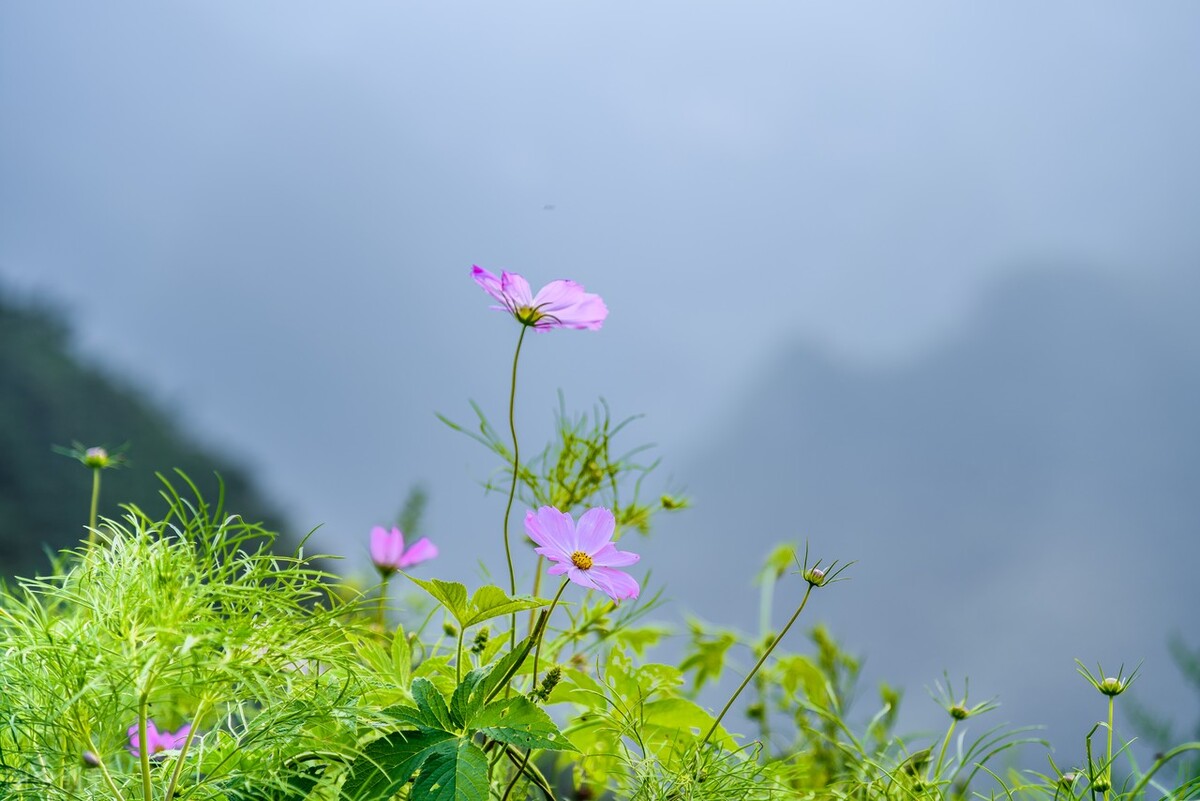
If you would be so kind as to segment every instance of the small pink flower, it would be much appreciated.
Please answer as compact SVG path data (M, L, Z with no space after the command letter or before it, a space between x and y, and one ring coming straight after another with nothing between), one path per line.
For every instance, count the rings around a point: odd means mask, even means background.
M190 724L186 724L174 733L167 731L159 732L153 721L147 721L146 728L146 742L149 755L154 755L164 751L180 749L186 740L190 731ZM138 725L134 724L128 730L130 738L129 749L134 757L140 757L138 730Z
M554 563L547 569L550 575L566 575L573 582L587 588L600 590L616 601L627 598L637 598L640 588L636 580L626 572L615 569L635 564L640 558L637 554L617 550L612 538L615 531L615 520L611 511L604 508L593 508L583 513L576 524L569 515L549 506L543 506L536 512L528 511L525 520L525 528L529 537L539 546L534 550Z
M521 275L503 271L499 277L478 266L473 266L472 273L474 280L489 294L501 304L492 308L509 312L521 323L541 331L563 328L598 330L607 316L607 307L598 295L585 292L581 284L568 280L555 280L544 286L534 297L528 282Z
M371 532L370 554L377 570L386 577L398 570L402 570L438 556L438 549L426 538L419 539L406 549L404 543L404 535L398 527L394 527L389 531L376 525Z

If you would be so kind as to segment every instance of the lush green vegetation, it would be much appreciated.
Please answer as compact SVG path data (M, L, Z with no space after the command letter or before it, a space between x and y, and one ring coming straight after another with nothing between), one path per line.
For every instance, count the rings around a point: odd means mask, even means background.
M498 459L508 586L471 586L420 576L438 556L434 543L380 528L370 536L379 585L361 593L324 571L303 546L281 555L274 534L179 473L161 478L155 506L126 502L116 514L91 513L116 464L111 453L78 447L74 473L92 478L92 507L85 502L87 481L78 481L76 529L86 519L88 534L33 578L18 579L0 595L0 793L10 799L157 801L467 801L601 798L673 801L833 798L897 801L983 797L1104 801L1196 797L1200 780L1188 767L1200 743L1178 743L1144 766L1133 760L1115 723L1115 710L1136 675L1077 666L1095 690L1098 724L1080 734L1088 756L1078 764L1058 766L1030 730L974 725L994 704L969 697L966 679L939 681L935 697L945 710L943 731L905 739L895 731L900 694L884 686L872 710L850 710L860 666L824 629L803 623L809 603L836 603L838 585L854 567L788 543L767 555L758 581L765 611L777 589L799 600L786 622L763 615L756 639L695 624L684 658L667 665L652 658L665 629L652 619L659 602L632 574L636 536L653 536L657 516L687 508L686 499L647 490L654 468L603 404L584 416L560 411L555 439L523 459L513 415L520 349L529 328L598 328L606 310L578 286L548 287L532 298L528 286L481 271L476 280L521 324L509 391L507 438L476 407L477 421L452 427L475 438ZM701 704L700 693L718 679L734 646L748 647L757 661L718 711ZM1044 772L1016 772L1005 763L1019 748L1045 751ZM514 562L536 563L537 580L527 594L516 587ZM418 492L401 517L411 536L423 508ZM715 573L715 588L732 579Z

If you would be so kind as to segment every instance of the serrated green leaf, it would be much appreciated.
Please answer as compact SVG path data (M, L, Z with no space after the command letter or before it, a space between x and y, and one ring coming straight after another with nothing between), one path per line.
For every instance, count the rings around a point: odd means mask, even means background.
M446 731L454 731L458 729L451 717L445 698L435 685L427 679L419 678L413 680L412 689L412 695L425 721L425 725L431 728L439 728Z
M390 706L382 710L382 714L400 724L409 725L419 727L428 727L427 717L425 713L413 706L405 704L397 704L399 705Z
M476 730L495 740L528 749L533 748L562 751L576 751L575 746L562 734L546 712L523 696L516 696L511 698L494 701L486 706L467 722L467 728Z
M458 738L449 732L441 731L422 730L396 732L377 739L368 744L360 755L350 766L341 796L344 801L389 801L408 781L412 775L439 746L449 742L457 742Z
M477 705L471 703L471 696L481 681L487 676L488 672L487 668L477 668L470 671L454 691L450 704L450 713L456 724L461 727L474 713Z
M501 589L493 585L486 585L477 589L469 601L469 618L459 621L466 627L497 617L548 605L551 601L529 596L509 596Z
M424 589L445 608L461 623L469 614L467 598L467 591L465 585L455 582L448 582L437 579L423 580L409 575L408 578Z
M487 755L469 740L447 741L432 749L420 768L420 773L413 786L411 798L426 801L487 801L489 788Z

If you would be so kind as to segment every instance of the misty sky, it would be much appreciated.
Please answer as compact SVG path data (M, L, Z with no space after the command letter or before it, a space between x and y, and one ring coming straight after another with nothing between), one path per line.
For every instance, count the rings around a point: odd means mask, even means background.
M428 532L445 547L448 575L471 578L477 557L498 558L501 501L476 486L494 467L483 452L434 421L435 410L465 421L470 397L501 420L516 329L468 279L472 263L522 272L536 285L569 276L604 296L612 313L602 332L560 332L532 338L523 358L519 423L532 445L545 440L557 387L580 409L604 395L618 416L646 412L634 436L659 442L664 482L686 489L689 461L735 412L743 389L799 341L847 365L902 366L968 327L982 297L1006 275L1059 263L1150 285L1198 265L1200 188L1200 4L1182 1L1148 5L1110 2L898 3L172 3L7 2L0 7L0 277L6 285L51 296L69 312L83 350L118 369L183 417L190 429L247 462L301 531L322 524L322 547L361 559L369 526L393 515L410 483L422 481L433 491Z

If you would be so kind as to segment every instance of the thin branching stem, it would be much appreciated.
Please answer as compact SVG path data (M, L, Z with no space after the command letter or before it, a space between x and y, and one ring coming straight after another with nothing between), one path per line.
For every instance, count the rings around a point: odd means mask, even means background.
M165 801L172 801L185 763L185 758L198 730L198 723L204 711L204 702L202 698L198 703L186 738L179 752L173 772L167 788Z
M148 703L148 696L144 694L139 698L138 713L138 731L139 757L142 780L144 801L153 801L152 792L147 731Z

